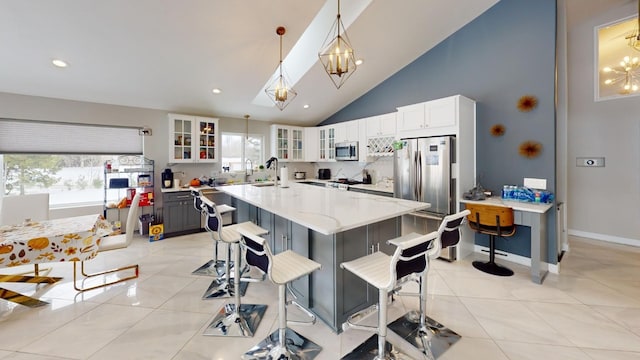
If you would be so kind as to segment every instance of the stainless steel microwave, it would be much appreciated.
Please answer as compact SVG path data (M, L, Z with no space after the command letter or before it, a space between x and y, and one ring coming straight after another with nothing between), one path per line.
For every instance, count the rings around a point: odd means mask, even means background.
M358 160L358 144L357 140L352 142L346 142L336 143L335 148L335 159L339 161L349 161Z

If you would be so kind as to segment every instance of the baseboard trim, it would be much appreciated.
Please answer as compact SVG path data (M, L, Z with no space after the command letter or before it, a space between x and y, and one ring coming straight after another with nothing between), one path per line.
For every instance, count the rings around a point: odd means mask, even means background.
M620 237L609 235L582 231L569 229L568 232L569 235L579 237L608 242L639 247L640 247L640 240Z
M506 260L511 262L529 267L531 267L531 259L527 257L506 252L501 250L496 250L496 256L497 258ZM544 262L542 264L542 268L547 268L550 273L559 274L560 268L558 264L551 264ZM474 247L474 252L481 253L486 253L488 256L489 248L484 246L483 246L475 244Z

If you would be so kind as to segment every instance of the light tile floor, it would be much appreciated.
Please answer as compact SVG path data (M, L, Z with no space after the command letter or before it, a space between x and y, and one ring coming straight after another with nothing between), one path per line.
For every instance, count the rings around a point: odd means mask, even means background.
M211 240L205 232L151 243L140 237L129 248L103 253L87 264L89 271L138 262L140 266L140 279L84 293L73 291L71 264L53 263L51 275L63 276L64 280L52 286L9 284L2 285L51 302L48 306L32 309L0 300L0 359L169 359L184 360L207 359L236 359L276 328L277 297L276 288L269 281L251 284L242 303L267 303L269 307L254 338L245 339L202 336L203 331L226 300L200 300L211 278L190 275L192 271L209 259L212 249ZM544 359L549 360L640 360L640 249L576 238L570 238L571 249L561 262L561 275L550 274L542 285L531 283L526 266L508 264L516 273L514 277L502 278L480 273L471 266L472 258L453 263L435 261L429 275L428 315L462 335L462 339L439 358L443 360L461 359L514 360ZM315 326L298 326L293 328L323 346L323 351L318 359L339 359L368 337L369 333L352 329L338 336L319 321ZM399 296L389 309L389 317L392 321L410 309L417 309L417 299Z

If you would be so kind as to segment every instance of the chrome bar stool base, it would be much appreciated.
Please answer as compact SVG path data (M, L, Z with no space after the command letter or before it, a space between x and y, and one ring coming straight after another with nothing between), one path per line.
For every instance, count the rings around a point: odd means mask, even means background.
M318 345L290 328L286 328L286 348L283 349L279 344L279 328L270 335L243 355L242 359L246 360L289 359L311 360L319 354L322 348Z
M350 353L341 358L341 360L396 360L423 359L414 354L410 354L405 352L401 349L388 341L385 342L385 353L384 357L379 357L378 352L378 335L374 334L356 348ZM387 338L391 338L393 334L388 334Z
M227 279L214 279L201 298L205 300L212 299L216 299L229 298L234 297L235 293L235 286L233 282L230 283L225 280ZM239 286L241 296L245 295L247 290L248 284L247 282L241 282Z
M225 304L204 332L203 335L212 336L252 337L254 334L266 311L267 305L240 304L240 312L237 312L235 304Z
M192 272L193 275L210 276L223 278L225 274L225 260L217 260L212 259L198 268ZM231 268L233 268L233 262L231 262Z
M425 316L426 329L421 329L420 318L420 311L411 311L387 325L389 329L424 354L426 359L433 359L437 358L461 339L461 336L430 317Z

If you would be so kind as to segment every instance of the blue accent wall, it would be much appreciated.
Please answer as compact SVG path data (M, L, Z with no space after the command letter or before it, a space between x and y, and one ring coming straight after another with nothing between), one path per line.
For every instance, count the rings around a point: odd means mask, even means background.
M556 0L502 0L490 9L370 91L324 121L323 125L397 111L396 107L460 94L477 101L477 180L486 188L499 192L504 184L522 185L524 177L546 178L548 190L555 191L555 103ZM529 228L519 228L516 235L507 241L497 240L497 247L507 251L530 257ZM552 209L547 215L548 245L548 262L557 264L556 243L556 214ZM519 144L530 140L542 143L542 151L539 156L531 159L519 155ZM539 101L537 107L528 113L517 110L518 99L524 95L535 95ZM495 124L504 124L507 133L500 137L493 137L488 130ZM487 238L478 236L476 242L487 245Z

